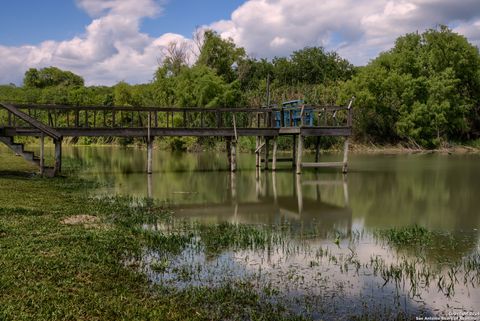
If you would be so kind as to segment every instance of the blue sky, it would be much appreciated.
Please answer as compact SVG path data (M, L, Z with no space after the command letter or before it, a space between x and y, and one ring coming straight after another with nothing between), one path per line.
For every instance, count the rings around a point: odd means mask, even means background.
M178 33L186 37L190 37L194 29L198 26L207 25L215 21L226 19L230 19L231 13L243 3L243 0L179 0L172 0L167 2L164 8L164 13L155 19L146 19L142 25L141 30L146 32L152 35L159 36L164 33L169 32Z
M396 38L410 32L422 31L444 24L466 37L474 45L480 45L480 0L474 0L224 0L13 0L3 2L0 14L0 84L10 83L21 84L26 69L53 66L72 71L84 77L88 85L111 85L121 81L132 83L144 83L150 81L164 56L166 47L173 42L184 43L189 50L191 64L195 59L195 47L190 36L197 26L214 30L225 38L231 38L239 46L244 47L249 55L256 58L272 58L276 56L288 56L294 51L309 46L319 46L336 51L355 65L364 65L380 53L391 48Z
M17 0L3 2L0 23L0 45L17 46L28 44L37 44L46 40L54 40L59 41L70 38L83 33L85 28L91 21L89 15L78 7L74 1L70 0ZM163 13L154 18L146 18L141 25L141 31L154 36L159 36L168 32L177 33L189 38L196 26L207 25L212 22L224 19L229 19L232 12L242 4L244 0L170 0L164 4Z
M17 0L2 2L2 10L0 22L0 44L14 46L28 44L36 44L46 40L61 40L70 38L84 31L85 26L90 23L91 19L86 13L78 8L74 1L58 0Z

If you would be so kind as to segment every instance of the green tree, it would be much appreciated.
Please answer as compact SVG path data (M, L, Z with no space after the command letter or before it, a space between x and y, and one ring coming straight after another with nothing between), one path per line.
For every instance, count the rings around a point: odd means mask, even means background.
M216 74L214 70L208 67L200 65L183 70L175 80L175 105L182 107L233 107L238 101L236 98L240 95L240 91L236 83L228 84L221 77Z
M24 80L24 86L28 88L44 88L58 86L72 87L73 86L84 86L84 82L83 78L69 71L64 71L56 67L49 67L38 70L35 68L31 68L25 73Z
M401 140L412 141L426 147L436 147L444 141L468 138L470 133L478 129L478 108L480 101L480 56L477 48L469 43L466 38L453 32L444 25L436 29L431 29L421 34L416 33L408 34L397 39L394 48L380 55L343 86L341 99L353 95L357 96L356 122L355 131L357 135L366 139L395 142Z
M132 106L133 99L132 98L132 90L131 86L127 83L123 81L121 81L114 86L114 104L117 106Z
M246 58L245 50L236 46L232 39L222 39L219 34L211 30L207 30L204 34L204 40L200 50L200 54L198 58L197 65L203 65L214 69L218 75L222 77L227 82L231 82L235 80L236 76L235 72L236 68L240 63L240 61Z

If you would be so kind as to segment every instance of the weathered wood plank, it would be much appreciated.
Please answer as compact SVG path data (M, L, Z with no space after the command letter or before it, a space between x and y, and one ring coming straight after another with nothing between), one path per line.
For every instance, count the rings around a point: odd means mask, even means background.
M312 168L331 167L343 167L344 163L342 162L320 162L316 163L312 162L305 162L300 165L304 168Z

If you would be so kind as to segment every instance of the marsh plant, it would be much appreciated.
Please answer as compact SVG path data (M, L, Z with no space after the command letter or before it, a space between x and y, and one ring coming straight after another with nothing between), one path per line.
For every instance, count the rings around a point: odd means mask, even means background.
M225 222L213 224L204 224L194 220L176 219L173 215L152 220L152 216L146 221L137 226L131 226L137 233L141 233L146 241L139 259L139 268L155 284L183 290L193 287L217 288L238 282L249 285L264 301L276 303L304 316L331 318L336 315L351 316L356 314L357 305L364 305L363 314L388 309L390 314L397 316L403 315L430 314L434 311L445 311L467 296L479 297L480 279L480 252L478 248L473 248L459 258L447 259L443 252L454 250L471 241L468 235L461 237L448 233L431 231L419 226L370 231L356 230L349 233L334 232L327 238L314 235L315 227L305 232L287 221L274 225L249 225ZM344 304L349 301L353 302L352 307ZM475 308L461 305L465 309ZM433 300L431 293L436 293Z

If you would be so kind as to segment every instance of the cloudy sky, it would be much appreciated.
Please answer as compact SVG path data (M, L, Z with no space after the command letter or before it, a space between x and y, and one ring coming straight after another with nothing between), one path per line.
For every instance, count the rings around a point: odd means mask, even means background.
M408 32L422 31L444 23L465 36L475 45L480 46L480 0L200 0L17 0L3 2L0 14L0 84L13 83L20 84L24 73L30 67L40 68L50 66L55 66L72 71L84 77L88 85L112 85L122 80L132 83L147 82L151 80L165 46L172 41L191 41L192 33L198 25L216 30L224 37L231 37L239 45L245 47L249 55L257 58L289 55L292 51L308 46L320 46L336 51L356 65L363 65L382 51L389 49L397 37Z

